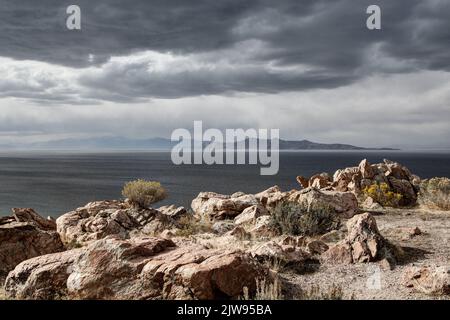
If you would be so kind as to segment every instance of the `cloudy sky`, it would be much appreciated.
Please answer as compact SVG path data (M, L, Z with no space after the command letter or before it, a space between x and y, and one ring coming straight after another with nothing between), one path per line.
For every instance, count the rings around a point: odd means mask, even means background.
M13 143L19 145L32 141L109 136L122 136L134 138L169 137L173 129L182 127L191 128L194 120L204 120L204 127L225 128L279 128L282 138L345 143L366 146L381 146L450 148L450 1L446 0L247 0L172 0L19 0L0 0L0 144ZM81 30L67 30L66 25L66 7L75 3L81 7ZM376 3L382 8L382 30L368 30L366 8Z

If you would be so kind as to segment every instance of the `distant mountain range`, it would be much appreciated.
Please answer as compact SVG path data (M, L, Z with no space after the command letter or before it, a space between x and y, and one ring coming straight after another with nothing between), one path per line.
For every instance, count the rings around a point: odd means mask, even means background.
M163 151L173 149L171 148L179 142L173 142L169 139L163 138L137 139L133 139L122 137L99 137L101 138L78 139L66 139L43 142L36 142L18 146L6 144L0 145L0 149L13 150L21 149L34 150L159 150ZM399 150L391 148L369 148L337 143L329 144L312 142L307 140L293 141L295 140L279 140L279 150ZM210 143L204 143L205 146Z

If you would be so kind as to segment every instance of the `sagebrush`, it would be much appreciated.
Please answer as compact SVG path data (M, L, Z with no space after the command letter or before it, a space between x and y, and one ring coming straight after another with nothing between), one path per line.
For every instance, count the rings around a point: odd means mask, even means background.
M420 185L420 190L418 199L419 203L423 205L432 209L450 210L450 178L436 178L431 179L423 180Z
M144 208L148 207L152 204L156 202L160 201L166 198L167 196L166 190L161 186L160 182L154 181L147 181L139 179L139 180L129 182L125 184L122 191L122 195L127 198L128 198L130 202L136 206Z
M293 202L283 202L279 204L272 210L270 226L282 234L287 234L297 236L299 235L312 236L324 234L334 229L338 229L340 225L340 221L333 208L326 206L311 206L307 207L303 205Z

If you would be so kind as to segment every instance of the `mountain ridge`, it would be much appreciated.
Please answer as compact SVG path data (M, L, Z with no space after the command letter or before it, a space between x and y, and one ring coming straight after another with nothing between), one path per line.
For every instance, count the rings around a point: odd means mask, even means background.
M112 137L104 137L84 139L80 139L72 138L48 141L44 142L36 142L18 146L7 144L0 145L0 149L15 150L23 149L32 150L122 150L159 150L163 151L172 149L173 146L179 143L178 141L171 141L170 139L158 137L143 139L134 139L123 137L116 136ZM399 150L401 149L389 148L360 147L348 144L334 143L319 143L304 139L302 140L288 140L280 139L279 144L279 150L293 151L298 150ZM210 144L209 142L204 142L203 146Z

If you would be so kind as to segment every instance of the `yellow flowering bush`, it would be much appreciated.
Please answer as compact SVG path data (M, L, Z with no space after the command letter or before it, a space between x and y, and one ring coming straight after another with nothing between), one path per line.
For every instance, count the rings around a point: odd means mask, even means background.
M376 183L364 188L363 192L366 197L370 197L383 206L388 207L399 207L403 198L402 194L392 191L390 187L387 183Z

